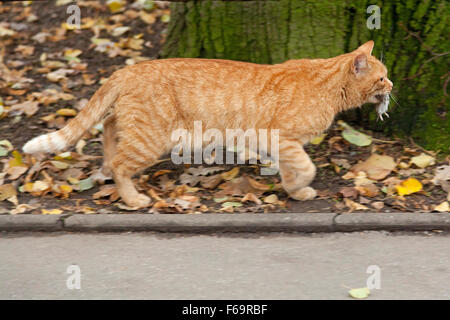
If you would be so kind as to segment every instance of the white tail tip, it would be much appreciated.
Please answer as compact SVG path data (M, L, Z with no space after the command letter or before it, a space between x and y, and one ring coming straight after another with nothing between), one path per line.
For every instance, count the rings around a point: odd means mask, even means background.
M29 141L23 146L23 150L25 153L32 154L40 152L53 152L61 150L66 147L66 142L64 138L62 138L58 131L52 133L43 135L36 137Z

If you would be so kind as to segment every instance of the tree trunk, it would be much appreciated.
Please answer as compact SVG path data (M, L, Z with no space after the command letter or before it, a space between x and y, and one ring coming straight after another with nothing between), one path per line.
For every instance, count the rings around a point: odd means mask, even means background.
M328 1L283 0L279 1L197 1L173 3L171 20L165 45L161 53L161 57L197 57L229 59L274 64L290 59L331 57L353 50L369 39L375 40L374 56L380 57L382 52L389 72L389 77L394 83L394 93L399 104L391 103L391 118L384 122L376 122L376 115L373 108L365 108L345 114L347 120L357 121L372 130L383 131L390 134L409 135L426 147L449 152L450 136L449 106L446 85L449 80L449 46L449 18L450 6L448 0L409 0L401 1L349 0ZM381 9L381 29L368 30L366 21L372 13L366 13L367 6L377 4Z

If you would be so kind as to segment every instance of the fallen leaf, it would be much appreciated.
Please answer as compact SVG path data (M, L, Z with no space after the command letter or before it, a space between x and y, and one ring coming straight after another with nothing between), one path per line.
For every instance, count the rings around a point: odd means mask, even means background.
M0 201L3 201L8 199L12 197L17 195L17 191L13 185L11 184L0 185Z
M242 205L242 203L238 202L224 202L223 204L222 202L222 207L226 208L227 207L241 207Z
M163 170L159 170L152 175L154 176L152 176L154 179L158 177L166 174L172 172L172 170L169 170L165 169Z
M164 23L168 23L170 20L170 16L169 14L165 14L161 16L161 21Z
M314 145L319 145L324 139L327 135L328 134L324 133L315 137L310 140L310 143Z
M356 186L355 189L359 191L359 192L362 196L373 197L377 196L379 194L379 190L376 185L372 184L361 184L363 185Z
M255 188L250 184L249 180L246 176L241 176L231 181L227 181L218 186L220 190L213 195L217 198L220 198L226 196L242 196L248 193L254 193L255 195L259 195L263 193L262 191Z
M411 158L410 164L415 164L416 166L420 168L424 168L428 166L436 164L435 163L435 158L431 156L424 153L422 153L418 156L414 156L416 157Z
M8 152L12 151L14 148L10 141L6 140L1 140L0 143L0 147L5 147L5 150Z
M75 70L62 68L55 71L48 73L46 77L47 77L48 80L53 82L57 82L64 79L67 79L66 76L75 72Z
M24 213L30 210L36 209L36 207L26 204L19 204L16 208L12 209L9 213L13 215L18 214Z
M115 37L118 37L124 34L130 30L130 27L126 26L121 26L123 27L118 27L114 28L111 32L111 35Z
M18 178L28 170L28 167L20 166L13 166L15 167L11 167L7 170L7 174L10 176L8 178L11 180L15 180Z
M440 185L444 191L448 192L447 199L449 202L450 200L450 166L448 165L442 165L444 166L437 167L435 171L435 175L432 180L431 180L434 185Z
M351 167L351 166L347 159L345 159L331 158L331 162L336 165L345 169L350 169Z
M56 111L57 114L63 116L75 116L77 115L77 111L75 109L63 108Z
M338 192L343 195L344 198L357 198L358 194L358 190L356 188L352 187L344 187Z
M369 179L379 180L383 179L389 175L396 166L396 164L393 158L389 156L385 155L372 154L367 160L361 163L354 165L350 170L357 174L360 170L366 172Z
M65 169L69 168L69 164L65 162L61 161L59 161L53 160L55 161L50 161L50 162L55 168L60 169Z
M350 171L348 172L342 176L340 177L343 178L344 180L348 180L356 178L356 177L355 173L354 173Z
M15 34L15 31L8 29L2 26L0 26L0 37L11 36Z
M22 55L27 56L33 55L34 51L35 48L33 46L25 45L18 45L15 49L14 51L16 52L20 52Z
M275 185L273 184L265 184L255 180L249 177L247 177L248 182L249 182L252 187L258 190L264 191L268 191L275 190L277 189Z
M205 177L202 178L200 183L203 188L208 189L214 189L221 183L223 179L221 175L220 174L216 174L218 175L214 175Z
M80 180L77 185L79 189L79 191L83 191L88 190L94 187L94 183L93 179L89 178L81 180Z
M45 209L41 209L41 213L45 215L47 214L50 215L58 215L62 213L63 211L64 210L57 209L53 209L49 210Z
M275 194L271 194L271 195L264 197L263 200L265 203L274 204L278 203L279 201L278 196Z
M156 21L156 17L154 13L147 13L144 11L140 11L139 14L140 19L147 24L154 24Z
M377 210L381 210L384 206L384 202L380 201L376 201L376 202L371 203L371 206Z
M367 298L370 294L370 290L369 289L365 287L366 288L358 288L349 290L348 292L351 297L357 299L363 299Z
M9 114L14 115L20 115L24 113L29 117L33 115L37 112L39 108L38 107L39 102L37 101L25 101L25 102L13 105L11 107L9 111Z
M15 149L12 153L13 158L9 160L8 164L11 169L11 167L20 166L27 166L23 163L22 159L22 155L16 150Z
M250 201L255 203L259 205L263 203L262 202L255 194L251 193L247 193L242 199L241 201L244 202Z
M342 133L343 138L349 142L358 146L366 146L371 145L372 141L371 137L364 134L356 130L340 119L337 123L344 129Z
M344 201L345 205L351 210L348 212L352 212L356 210L369 210L369 208L352 200L351 200L348 198L344 198Z
M228 181L234 179L239 173L239 167L235 167L229 171L222 173L221 176L223 179Z
M124 10L124 2L121 0L108 0L107 3L107 5L111 13L116 13L120 12Z
M422 186L421 182L414 178L410 178L406 180L395 186L395 187L397 191L400 196L407 195L417 192L422 190Z
M47 182L39 180L32 183L30 192L37 193L45 191L49 189L50 187L50 186Z
M355 178L354 177L354 182L355 186L358 186L367 184L371 184L375 183L375 181L367 178L367 176L366 172L362 171L359 171Z
M435 211L442 212L449 212L450 210L450 206L448 201L445 201L440 204L436 206L435 206L433 210Z

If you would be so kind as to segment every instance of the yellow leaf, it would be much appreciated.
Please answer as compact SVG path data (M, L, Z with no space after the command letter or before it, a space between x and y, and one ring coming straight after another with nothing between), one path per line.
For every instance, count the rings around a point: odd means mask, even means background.
M79 210L85 214L92 214L96 213L95 209L91 207L85 206L84 206Z
M82 51L78 49L67 49L64 51L64 55L65 57L74 58L78 56L82 53Z
M61 214L63 211L59 209L50 209L52 210L41 209L41 213L43 214L56 215Z
M70 176L68 178L67 176L67 181L72 184L77 185L79 183L79 179L74 178Z
M61 22L61 27L66 30L73 30L77 29L77 26L75 25L69 24L65 22L63 22L62 24Z
M23 190L27 192L32 192L34 183L33 182L29 182L24 185L23 186Z
M229 171L222 173L221 175L223 179L228 181L234 179L239 173L239 167L235 167Z
M400 196L411 194L422 190L422 184L417 179L413 178L410 178L406 180L395 186L395 187L397 191Z
M67 185L60 185L59 188L61 192L67 194L72 192L73 190L73 188L71 186Z
M124 4L122 0L109 0L108 2L107 0L107 5L111 13L115 13L119 12L123 10Z
M349 294L352 298L361 299L367 298L370 294L370 290L369 289L365 287L366 288L361 288L353 289L349 290Z
M59 115L64 116L76 116L77 112L75 109L63 108L58 110L55 112Z
M327 134L325 133L324 133L320 135L315 137L310 140L310 143L314 145L318 145L323 141Z
M9 161L9 167L21 166L25 166L22 161L22 155L16 150L15 149L12 153L12 154L14 158Z

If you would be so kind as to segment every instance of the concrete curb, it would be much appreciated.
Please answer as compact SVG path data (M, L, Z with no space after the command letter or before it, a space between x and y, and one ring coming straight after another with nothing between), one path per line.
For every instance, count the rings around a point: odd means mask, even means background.
M39 231L50 232L59 231L82 232L105 232L144 231L190 233L203 233L226 232L234 233L251 232L302 232L306 233L319 232L344 232L374 230L399 231L415 231L450 230L450 214L446 213L352 213L348 214L322 213L275 213L273 214L203 214L199 215L165 214L154 215L150 214L109 214L87 215L77 214L57 216L53 215L0 215L0 231Z
M56 231L61 231L63 226L62 221L63 216L51 215L41 215L22 214L18 215L0 215L0 231L45 231L49 232Z
M450 213L352 213L350 214L341 214L335 218L335 231L341 231L348 232L352 231L371 230L404 231L450 230Z
M207 233L218 232L330 232L335 214L331 213L319 213L315 214L210 214L192 215L170 214L148 215L139 215L115 214L106 216L98 215L93 216L79 215L74 215L65 220L64 229L72 231L144 231L177 232Z

